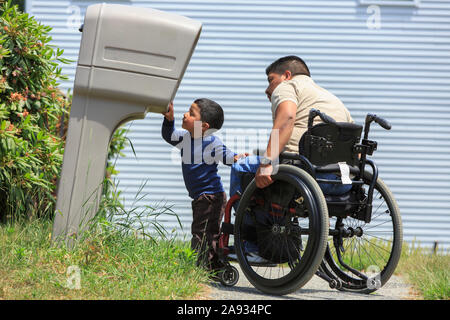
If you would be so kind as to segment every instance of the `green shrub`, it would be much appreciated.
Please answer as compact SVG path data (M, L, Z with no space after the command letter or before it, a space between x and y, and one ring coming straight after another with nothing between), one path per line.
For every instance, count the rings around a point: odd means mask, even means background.
M56 186L62 164L68 113L70 109L71 99L58 89L59 81L67 78L61 74L60 64L70 62L62 57L63 50L50 45L51 38L49 34L51 27L43 25L27 14L20 11L17 7L5 2L0 9L0 152L0 219L4 220L13 218L37 216L53 216L56 199ZM112 147L108 159L119 153L125 146L124 130L118 130L114 137ZM109 163L107 177L114 172L113 164Z

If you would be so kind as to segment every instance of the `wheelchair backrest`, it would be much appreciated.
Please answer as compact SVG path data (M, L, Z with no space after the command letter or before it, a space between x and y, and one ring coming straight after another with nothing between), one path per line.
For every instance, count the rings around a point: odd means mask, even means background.
M340 162L345 162L349 165L354 166L358 164L358 152L355 146L360 141L362 130L362 126L356 124L344 122L337 122L333 123L320 123L311 127L302 137L299 143L299 153L307 158L314 165L319 166L323 166Z

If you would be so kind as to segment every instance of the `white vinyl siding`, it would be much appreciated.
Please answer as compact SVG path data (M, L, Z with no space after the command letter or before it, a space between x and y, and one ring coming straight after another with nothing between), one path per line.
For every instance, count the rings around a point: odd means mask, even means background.
M373 157L379 167L380 175L392 190L400 206L404 225L404 239L409 242L416 240L424 246L431 246L437 240L440 246L450 248L450 1L396 1L415 3L409 6L396 5L389 1L375 1L380 4L374 8L374 1L288 0L280 2L271 0L226 1L220 0L162 1L114 1L114 2L157 9L184 15L203 22L203 29L198 44L175 99L176 125L180 126L182 115L196 98L205 97L215 100L225 109L225 121L223 129L218 132L231 137L231 130L239 130L242 137L258 133L263 147L271 124L270 104L264 94L266 84L265 67L279 57L292 54L302 57L308 64L315 81L342 99L357 123L363 123L365 115L370 112L386 118L392 125L392 131L385 131L373 123L370 138L378 141L379 149ZM129 136L137 155L128 147L125 157L117 160L119 185L130 206L142 182L148 180L142 192L149 195L140 203L152 205L166 203L178 214L183 224L185 234L189 234L191 218L190 200L184 187L179 160L173 148L162 140L160 132L163 115L149 114L145 120L135 121L131 124ZM53 44L65 50L65 57L76 61L81 35L77 30L68 28L75 21L77 9L83 16L86 6L98 1L35 1L27 6L37 19L52 27ZM62 69L71 79L61 86L66 89L72 86L76 62ZM175 218L160 216L168 230L179 229ZM229 167L221 165L220 170L226 190L229 186ZM237 152L250 151L250 145L228 145Z

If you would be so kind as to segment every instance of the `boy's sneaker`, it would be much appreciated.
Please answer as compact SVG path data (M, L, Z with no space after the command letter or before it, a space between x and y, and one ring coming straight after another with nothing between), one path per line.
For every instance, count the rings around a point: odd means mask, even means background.
M237 256L235 252L236 251L230 251L230 252L227 256L229 260L233 260L237 261Z

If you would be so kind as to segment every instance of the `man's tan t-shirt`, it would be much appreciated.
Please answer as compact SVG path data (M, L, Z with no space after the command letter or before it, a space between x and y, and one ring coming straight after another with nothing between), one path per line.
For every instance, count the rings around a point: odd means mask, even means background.
M297 105L297 109L293 132L290 139L285 147L283 151L298 153L298 146L300 138L307 129L308 119L310 109L315 108L328 115L338 122L354 122L349 112L342 102L333 94L317 85L310 77L303 75L297 75L290 80L284 81L277 86L273 92L271 97L272 107L272 116L275 120L276 110L280 103L289 100L293 102ZM321 122L320 118L316 117L314 124Z

